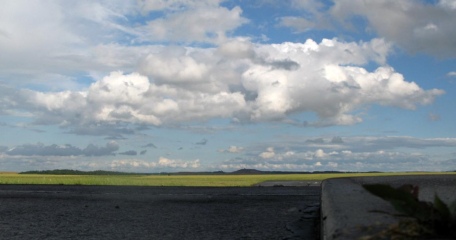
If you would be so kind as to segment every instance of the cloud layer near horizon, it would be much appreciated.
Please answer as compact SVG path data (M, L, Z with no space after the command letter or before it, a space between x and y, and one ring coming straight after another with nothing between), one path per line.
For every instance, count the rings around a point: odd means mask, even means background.
M254 168L262 170L313 171L331 170L346 171L419 171L425 169L429 171L447 171L454 170L454 152L448 150L456 146L456 138L416 138L408 136L380 136L330 137L311 138L291 136L283 136L276 141L258 142L244 147L230 146L227 150L219 149L218 153L229 158L207 166L202 165L199 159L193 160L185 160L159 156L157 160L131 159L118 159L120 152L116 157L113 153L119 149L117 143L110 141L104 148L91 145L83 149L68 145L23 144L12 148L0 147L0 163L8 165L14 164L21 165L26 165L30 168L48 169L59 168L72 168L89 170L106 169L121 171L144 172L152 172L165 171L169 169L186 171L190 170L219 170L230 171L245 168ZM425 152L425 149L440 148L439 154ZM123 155L138 155L135 150L126 151ZM94 157L107 156L111 159L95 158Z
M304 137L284 136L279 141L259 143L245 148L246 154L227 159L219 163L218 167L227 170L233 170L243 168L253 168L269 170L308 171L333 170L346 171L417 171L425 169L429 171L454 171L454 153L429 154L421 150L432 148L446 149L456 146L456 138L439 138L425 139L406 136L367 136L349 137L317 138L313 139Z
M90 143L86 148L82 149L71 145L71 144L60 145L54 144L47 146L41 143L33 144L25 144L14 147L8 150L4 149L4 154L11 156L105 156L116 155L113 153L119 149L119 145L114 141L109 141L105 147L99 147Z

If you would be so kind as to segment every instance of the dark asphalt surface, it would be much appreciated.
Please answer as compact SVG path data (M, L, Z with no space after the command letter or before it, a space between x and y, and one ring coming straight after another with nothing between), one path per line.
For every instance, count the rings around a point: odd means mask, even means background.
M303 180L299 181L295 180L290 180L292 181L265 181L254 185L254 186L261 187L285 187L283 186L292 187L301 187L308 186L306 187L313 186L321 186L321 182L323 181L317 180Z
M174 187L74 186L10 185L0 185L0 239L315 239L317 235L315 223L318 219L318 212L320 196L320 187L261 187L239 188Z

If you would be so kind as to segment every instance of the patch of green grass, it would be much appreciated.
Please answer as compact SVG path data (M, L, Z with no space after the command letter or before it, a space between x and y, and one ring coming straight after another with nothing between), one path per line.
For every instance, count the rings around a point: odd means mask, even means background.
M0 184L53 184L76 185L119 185L142 186L197 186L220 187L227 187L236 186L247 187L265 181L309 180L322 180L330 178L348 177L371 176L411 175L425 175L448 174L456 174L456 173L361 173L315 174L296 174L262 175L173 175L169 176L165 175L105 175L101 176L93 175L54 175L32 174L20 174L15 173L11 174L0 174Z

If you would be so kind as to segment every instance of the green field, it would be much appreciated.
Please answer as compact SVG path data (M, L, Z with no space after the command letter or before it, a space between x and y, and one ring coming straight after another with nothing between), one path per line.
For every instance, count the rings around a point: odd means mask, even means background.
M117 175L102 176L90 175L53 175L31 174L4 173L0 174L0 184L53 184L76 185L119 185L142 186L204 186L219 187L238 186L247 187L265 181L271 180L275 181L280 180L322 180L330 178L365 176L380 176L403 175L419 175L442 174L456 174L454 173L360 173L314 174L294 174L272 175L173 175L169 176L165 175L129 175L125 176Z

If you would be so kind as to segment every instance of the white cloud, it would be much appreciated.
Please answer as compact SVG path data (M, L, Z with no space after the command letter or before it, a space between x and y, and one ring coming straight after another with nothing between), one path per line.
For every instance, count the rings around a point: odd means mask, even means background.
M119 144L114 141L109 141L105 147L99 147L90 143L86 148L83 149L67 144L61 146L56 144L54 144L47 146L41 143L33 144L25 144L13 147L7 151L4 151L4 154L11 156L103 156L116 155L113 153L119 149Z
M187 121L194 119L201 120L213 117L231 117L235 111L240 110L246 105L242 94L238 93L232 93L222 92L211 95L207 94L194 93L186 90L181 90L166 86L159 86L149 83L148 78L137 74L125 75L116 71L102 80L95 83L85 92L72 92L44 93L27 90L21 90L15 98L22 97L25 105L30 104L39 111L39 122L70 125L87 124L97 122L114 122L119 121L141 124L162 125L164 121L169 123Z
M178 129L186 131L193 133L202 134L217 134L223 132L232 131L234 131L238 130L238 127L234 126L222 126L224 125L216 126L196 126L184 125L180 125L176 128Z
M201 160L197 159L193 161L187 161L170 159L163 157L159 157L158 166L162 167L181 168L196 168L200 167L200 161Z
M143 12L156 11L176 11L181 10L187 8L192 8L204 6L217 6L225 0L139 0L138 2L139 6Z
M8 155L0 152L0 164L14 171L40 170L59 169L75 169L87 171L100 170L105 170L131 172L152 173L156 173L165 171L194 170L200 168L201 164L199 159L189 161L177 159L170 159L161 157L157 160L153 161L134 158L124 159L111 159L116 157L102 158L97 158L82 156L60 156L36 155L32 156L24 155Z
M343 115L322 120L320 120L309 122L305 121L303 124L304 127L314 127L318 128L332 126L336 125L345 126L352 126L357 124L363 122L363 119L359 117L350 115L342 114Z
M291 159L312 160L323 159L327 159L333 155L336 153L334 152L329 153L325 153L323 149L318 149L314 151L298 151L300 152L293 151L289 151L277 153L274 151L272 147L267 149L267 151L263 152L258 156L262 158L263 159L268 159L268 161L287 162Z
M337 141L333 142L330 137L322 139L321 143L313 143L314 139L306 137L288 136L283 136L275 141L267 141L262 143L258 143L252 146L247 147L246 149L254 149L260 151L266 147L273 146L276 151L291 151L303 153L303 152L308 154L302 157L306 159L310 159L317 149L321 149L326 153L330 154L335 151L340 153L361 152L393 151L408 149L409 151L418 149L423 150L427 149L440 148L443 150L453 149L456 145L456 138L419 138L408 136L349 136L343 137L343 141Z
M251 146L246 147L247 151L243 155L223 161L218 165L225 169L256 168L265 170L312 171L318 171L331 169L343 171L447 171L455 166L449 159L454 158L454 148L456 144L456 138L417 138L405 136L362 136L344 137L340 139L336 137L314 138L285 136L274 142L255 143ZM439 148L438 154L435 154L435 148ZM267 148L266 152L261 150ZM314 143L315 139L319 144ZM337 162L337 169L334 167ZM336 139L334 143L331 139Z
M137 55L138 49L143 47L132 47L131 52L123 51L125 58L118 57L121 54L106 50L112 49L109 43L120 39L124 40L134 32L129 33L126 15L135 13L135 1L110 0L109 4L104 4L100 1L27 1L4 1L0 10L0 50L2 54L0 61L0 77L11 80L13 84L19 85L28 83L41 84L54 88L73 89L79 87L68 75L77 71L114 71L121 61L129 67L135 64L130 61L132 55ZM117 61L114 65L112 61Z
M383 64L390 50L390 45L382 39L374 39L370 42L350 43L340 41L336 39L324 39L320 44L308 39L305 43L261 44L254 44L244 41L232 42L215 49L162 47L157 53L150 54L141 62L140 72L148 77L135 73L125 75L120 72L115 72L95 82L85 91L42 92L29 90L1 89L4 97L0 101L0 112L8 113L14 110L27 110L34 115L36 122L42 124L58 124L64 126L77 126L103 123L127 123L166 126L197 120L204 121L213 118L229 118L241 122L262 122L287 121L290 114L302 112L315 112L320 119L314 122L306 122L305 126L322 127L333 125L353 125L363 121L359 115L350 114L366 105L376 104L414 110L418 104L426 105L432 103L435 98L445 92L437 89L423 90L416 83L405 81L403 76L387 65L378 68L372 73L359 66L372 61Z
M111 71L123 71L132 72L136 70L139 60L160 50L161 45L135 45L144 40L177 41L223 41L228 33L248 21L241 16L242 10L238 7L231 9L217 6L220 1L209 0L205 1L131 1L114 0L106 4L101 0L88 1L84 0L72 2L60 1L41 1L32 3L20 0L5 2L0 10L0 50L3 56L0 60L0 78L7 79L15 86L23 86L31 83L43 85L54 91L59 90L80 90L86 87L78 83L76 78L68 77L76 72L81 72L96 78L105 75ZM170 12L165 11L165 17L153 20L143 25L137 23L133 24L130 17L136 17L140 7L144 11L148 8L163 5L155 10L164 10L169 7L175 10ZM150 27L159 28L166 27L167 33L160 37L157 31L152 31Z
M277 120L284 119L287 113L310 111L317 113L320 118L326 120L321 124L312 124L317 126L322 125L351 125L361 122L361 118L346 114L366 104L378 104L388 106L394 106L407 109L416 109L416 104L430 104L435 97L444 93L440 90L423 91L416 83L406 82L401 74L395 72L393 68L387 66L381 67L373 72L369 72L360 67L341 66L347 64L361 65L373 60L383 63L389 50L387 43L380 39L375 39L368 43L345 43L334 40L325 39L319 45L310 39L303 44L291 43L260 45L258 53L266 52L272 57L279 59L288 58L298 63L300 67L293 71L289 71L281 69L271 69L266 66L260 65L251 66L243 75L243 85L248 91L257 92L258 96L253 107L250 117L252 121Z
M185 42L198 42L221 43L227 39L226 34L227 32L231 31L248 22L248 20L240 15L243 13L241 8L237 6L230 10L224 7L214 6L202 6L181 12L167 14L164 18L159 18L148 22L146 26L142 26L138 29L143 32L142 41L162 41Z
M273 158L275 155L274 148L272 147L268 147L265 152L260 153L259 157L260 156L262 158L266 159Z
M195 83L200 83L207 82L210 68L213 67L203 62L199 61L191 56L187 55L187 51L183 47L177 48L169 48L165 51L157 54L150 54L142 61L140 66L141 72L153 78L154 82L170 84Z
M251 42L246 39L235 39L224 43L219 46L218 47L217 51L223 56L230 58L236 58L253 59L256 57L255 46Z
M331 170L344 171L439 171L451 169L451 162L446 158L439 157L437 160L434 156L421 153L411 152L385 151L366 151L354 152L347 150L326 152L321 149L313 151L301 151L290 153L277 150L274 156L266 158L259 156L246 155L221 162L218 166L223 169L255 168L263 170L311 171Z
M390 67L386 61L395 43L412 52L423 52L445 57L455 57L455 0L441 0L434 5L408 0L396 2L385 0L359 4L359 0L352 1L338 0L327 12L349 29L352 17L365 17L369 28L377 32L379 37L367 42L347 42L336 39L325 39L318 43L310 39L303 43L260 44L251 42L259 37L233 37L235 30L248 22L241 8L220 6L221 0L167 0L110 1L108 5L104 0L58 1L31 2L18 0L5 2L0 10L0 114L27 118L27 125L15 124L26 129L40 124L60 126L67 133L122 139L139 131L135 125L153 125L206 133L230 130L219 128L184 126L213 119L229 119L237 123L279 122L302 126L323 127L334 125L354 125L362 122L366 115L364 106L379 105L414 110L420 105L430 104L445 91L435 89L425 90ZM322 167L334 163L349 155L386 151L399 148L426 148L439 146L454 146L454 139L439 139L344 137L344 141L332 141L326 137L324 142L312 145L302 142L302 146L288 149L274 145L265 145L250 155L265 162L241 163L245 166L261 166L273 169L299 167L303 168ZM291 0L291 6L303 11L306 15L277 18L279 25L293 28L298 32L314 29L330 29L332 20L322 14L326 7L317 0ZM72 145L18 145L15 151L21 150L27 155L24 161L48 161L54 166L53 153L64 156L93 156L102 149L92 146L93 154L84 154L83 150ZM168 167L197 166L199 162L163 158L147 164L162 168ZM319 119L311 121L289 119L301 112L315 113ZM125 166L144 166L148 162L122 160ZM231 146L223 152L240 153L250 148ZM170 42L179 45L190 43L191 47L168 46ZM430 120L438 120L440 115L429 113ZM298 158L310 161L306 163L287 161ZM456 77L456 72L448 72L447 77ZM102 166L102 163L91 163L90 167ZM147 42L165 43L146 46ZM112 154L115 145L107 146ZM15 155L2 154L12 159ZM371 71L373 64L380 66ZM92 80L82 79L85 74ZM132 150L124 154L134 154Z
M399 1L383 0L366 2L362 0L339 0L330 8L329 13L343 25L353 28L350 21L355 16L360 16L366 19L370 27L377 32L379 36L383 37L414 53L420 52L446 58L451 58L456 56L456 46L453 42L456 37L456 30L453 23L456 22L456 15L454 11L456 5L454 1L446 0L439 1L438 5L426 4L424 2L411 0Z
M39 123L58 124L65 126L98 123L117 122L158 125L178 123L195 120L205 120L216 117L233 118L240 122L285 121L289 114L308 111L317 113L320 119L314 122L307 122L307 126L322 127L333 125L352 125L362 122L362 118L349 113L365 105L378 104L415 110L417 104L428 104L444 91L436 90L424 91L414 83L404 81L403 77L386 65L371 73L358 66L374 61L383 65L391 49L391 44L381 39L374 39L370 42L350 43L326 39L319 43L309 40L304 43L262 44L253 44L247 39L238 38L225 41L216 49L166 47L162 46L134 47L112 43L92 44L109 39L92 39L93 32L99 32L109 35L119 32L126 33L134 39L143 37L137 27L128 27L126 16L134 13L137 6L119 1L106 6L89 0L70 4L75 13L67 14L69 7L58 2L50 2L45 6L37 6L38 12L24 12L26 25L10 12L27 11L19 1L17 5L9 3L5 6L1 28L7 38L1 38L5 56L8 61L1 65L6 69L2 74L17 76L18 71L27 70L21 79L37 79L37 77L24 77L38 74L46 66L52 66L59 73L46 73L43 83L61 89L85 89L75 84L72 78L63 79L63 72L78 70L87 71L93 76L112 69L137 70L150 79L133 74L124 76L114 73L102 80L97 81L84 91L64 91L51 93L23 90L5 90L7 100L1 99L0 111L9 114L20 109L31 110ZM169 9L164 18L154 20L166 27L164 40L175 39L181 41L213 41L247 21L241 17L242 10L236 7L231 10L218 6L219 1L147 1L142 4L147 11ZM317 3L313 1L295 1L296 6L306 8ZM82 21L90 21L88 28L76 28L74 24ZM31 25L40 32L29 31ZM40 23L32 20L35 18L43 19ZM20 43L20 48L12 46ZM201 21L205 24L193 24Z
M449 9L456 10L456 1L454 0L440 0L438 3L438 5L445 9Z
M223 153L241 153L244 149L244 147L242 147L230 146L229 148L225 150L223 149L219 149L218 152Z
M359 151L363 149L366 151L374 151L396 149L400 148L421 149L429 148L434 147L452 147L456 146L456 138L416 138L408 136L366 136L364 137L344 137L344 145L348 145L351 149Z
M323 158L328 155L321 149L319 149L315 151L315 155L313 155L317 158Z
M338 163L332 162L328 162L326 166L330 168L337 168L338 167Z
M271 158L275 156L275 153L273 152L262 152L259 156L266 159L269 158Z
M446 77L456 77L456 72L455 71L451 71L453 72L449 72L447 75L446 73Z
M145 169L150 172L155 172L158 170L184 169L191 168L200 168L200 163L199 159L192 161L187 161L170 159L163 157L159 157L158 162L151 161L147 161L136 159L127 159L115 160L104 162L99 166L105 168L107 164L111 169L115 170L119 170L126 171L126 170L133 171L137 171L144 172L144 168Z
M153 168L157 166L157 163L155 162L151 162L135 159L122 159L120 160L113 160L109 165L111 169L116 170L125 170L125 168L130 169L150 168ZM98 166L96 167L100 167L102 166Z

